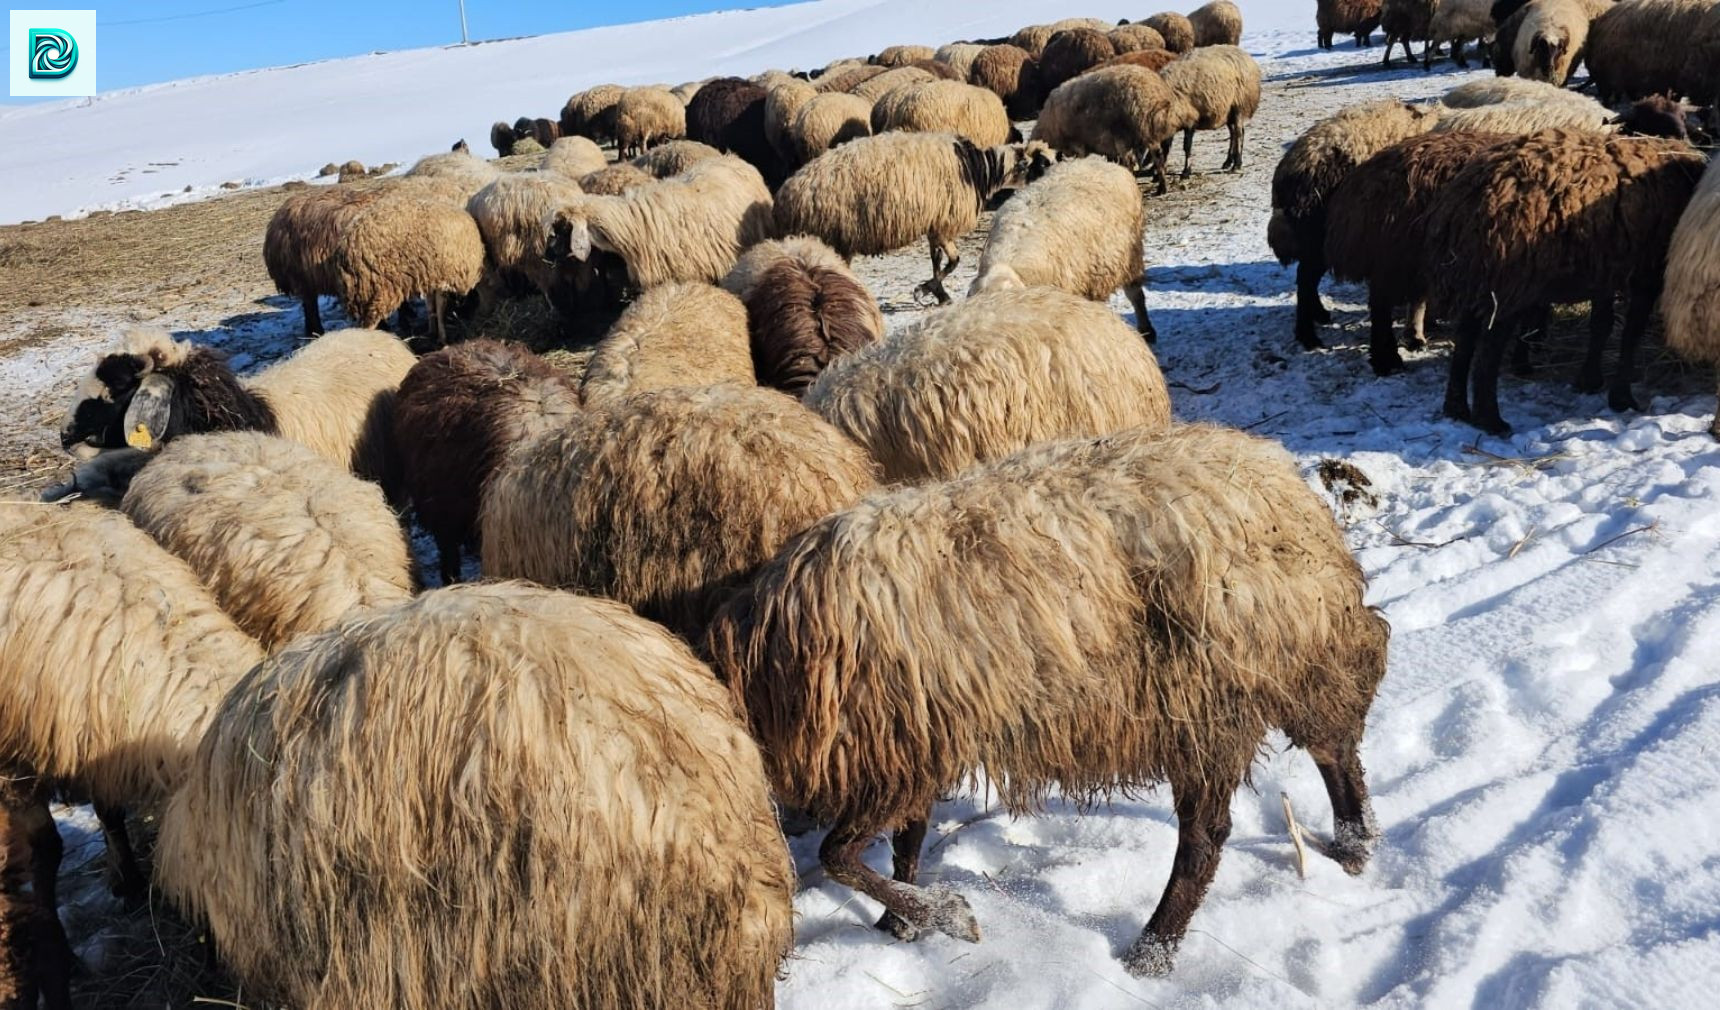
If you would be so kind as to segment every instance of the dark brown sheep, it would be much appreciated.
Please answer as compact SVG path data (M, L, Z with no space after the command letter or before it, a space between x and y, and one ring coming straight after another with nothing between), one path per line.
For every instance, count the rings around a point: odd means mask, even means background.
M1356 48L1369 47L1371 33L1380 23L1382 0L1318 0L1316 14L1318 48L1329 50L1333 48L1334 34L1353 34Z
M1402 46L1406 60L1412 64L1417 61L1410 49L1411 41L1422 41L1424 45L1424 61L1430 44L1432 19L1438 0L1384 0L1381 12L1381 24L1386 37L1386 48L1382 66L1390 67L1391 55L1396 46Z
M499 121L493 124L490 133L490 141L499 157L509 157L513 152L515 137L513 127L504 122Z
M443 586L459 578L462 547L475 543L481 494L510 447L564 421L579 410L579 393L570 377L518 345L483 339L447 347L422 357L402 381L395 406L394 434L402 459L405 490L420 523L436 542Z
M539 117L532 120L530 134L546 151L562 135L558 121Z
M803 236L753 246L724 281L724 287L745 303L753 363L758 382L799 398L833 358L883 338L883 316L873 296L832 249L815 239Z
M1040 59L1041 84L1046 93L1072 78L1117 55L1115 45L1105 33L1093 29L1077 28L1059 32L1048 42Z
M1440 251L1430 265L1432 308L1460 319L1445 401L1445 413L1493 433L1509 432L1497 406L1497 375L1504 347L1524 316L1544 304L1592 302L1590 345L1576 385L1580 391L1598 391L1603 385L1600 357L1612 329L1615 294L1628 296L1618 364L1608 399L1614 410L1635 409L1631 388L1635 350L1660 294L1670 238L1706 164L1701 155L1682 142L1553 130L1527 135L1481 152L1440 191L1427 214L1428 248ZM1470 365L1477 355L1470 397Z
M1015 120L1029 119L1036 115L1043 96L1038 61L1025 50L1012 44L1001 44L988 47L977 56L970 72L970 83L991 90L1002 99L1011 118Z
M935 79L965 81L960 72L949 63L934 59L922 59L906 65L924 70L933 75Z
M787 169L766 137L764 114L767 89L744 79L729 77L707 82L693 97L687 108L687 138L704 143L720 151L733 154L753 165L773 190L786 178Z
M1392 331L1392 312L1397 305L1413 305L1405 336L1405 346L1418 350L1424 343L1421 326L1427 282L1424 259L1427 255L1426 212L1437 192L1480 152L1509 139L1507 135L1461 132L1421 135L1388 147L1353 170L1327 200L1326 257L1332 274L1340 280L1368 283L1371 323L1370 362L1376 375L1386 376L1404 367Z

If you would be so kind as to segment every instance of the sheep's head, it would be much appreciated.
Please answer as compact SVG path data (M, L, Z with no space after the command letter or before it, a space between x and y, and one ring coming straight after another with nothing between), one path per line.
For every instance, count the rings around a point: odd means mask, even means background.
M1021 157L1023 164L1023 179L1029 183L1038 180L1060 160L1059 152L1042 141L1031 141L1021 146Z
M91 458L102 450L128 446L144 449L153 448L166 433L172 414L174 379L162 370L176 346L169 342L166 347L138 347L100 356L92 370L80 380L61 431L62 448L81 458Z
M454 152L466 153L470 153L469 145L465 139L461 138L451 146L450 150Z
M587 217L575 208L560 208L548 217L545 225L546 237L544 260L554 266L582 263L591 259L592 243L590 226Z
M491 144L500 156L506 157L512 153L515 138L512 129L507 123L499 121L493 124L490 136Z
M1706 143L1711 139L1703 123L1710 110L1686 104L1671 93L1649 96L1634 103L1623 113L1609 120L1608 125L1618 125L1620 134L1678 139L1690 143Z
M1562 58L1571 43L1568 35L1562 31L1553 36L1538 34L1530 40L1530 64L1543 74L1550 77L1552 70Z

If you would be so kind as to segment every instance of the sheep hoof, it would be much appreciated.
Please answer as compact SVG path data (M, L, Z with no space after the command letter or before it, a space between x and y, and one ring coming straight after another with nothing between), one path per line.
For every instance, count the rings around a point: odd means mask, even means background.
M1443 406L1443 415L1450 419L1467 423L1473 419L1467 402L1457 400L1447 399Z
M1139 333L1143 337L1144 341L1150 345L1156 345L1157 339L1156 329L1149 323L1139 329Z
M1500 417L1496 415L1490 416L1479 415L1471 418L1470 423L1478 429L1488 434L1501 437L1507 436L1512 433L1512 427Z
M1325 848L1326 854L1340 865L1346 873L1352 876L1360 875L1365 869L1379 836L1377 831L1367 825L1348 822L1338 822L1335 826L1333 841Z
M1296 335L1296 339L1298 343L1303 349L1312 351L1322 349L1324 345L1320 339L1310 330L1305 332L1299 331Z
M1616 412L1639 411L1641 409L1630 390L1626 389L1614 389L1609 395L1608 401L1610 409Z
M1592 370L1585 367L1573 382L1573 387L1577 392L1587 394L1599 393L1605 386L1603 378L1598 369Z
M1384 377L1395 374L1404 370L1406 364L1399 355L1393 355L1389 357L1376 357L1369 360L1375 376Z
M1144 931L1123 958L1124 967L1133 976L1142 978L1163 977L1169 975L1173 969L1176 951L1176 944L1161 939L1150 931Z
M981 929L966 899L956 892L942 888L931 888L924 891L922 902L926 920L923 925L957 939L977 944L981 939Z
M1427 345L1427 341L1422 336L1406 335L1401 340L1402 348L1413 352L1418 352L1426 349Z
M899 941L906 942L916 942L922 935L920 930L893 912L886 910L874 925L876 929L890 934Z
M1328 325L1332 323L1333 318L1329 309L1322 304L1316 301L1309 310L1309 315L1313 322L1319 325Z

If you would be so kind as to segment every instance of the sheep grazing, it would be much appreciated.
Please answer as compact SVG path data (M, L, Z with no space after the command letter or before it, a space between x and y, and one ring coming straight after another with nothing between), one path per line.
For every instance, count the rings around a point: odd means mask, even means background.
M552 144L537 167L539 171L557 174L576 181L607 167L607 158L596 143L582 136L571 135L561 137Z
M405 175L409 178L425 177L448 180L464 187L469 195L476 192L501 174L500 170L488 162L471 155L468 151L455 151L424 157L414 164Z
M1066 82L1116 55L1119 50L1104 32L1088 28L1081 28L1057 33L1047 44L1039 61L1042 86L1049 92Z
M1196 29L1190 18L1178 13L1169 11L1154 14L1141 22L1158 32L1164 40L1165 48L1176 53L1185 53L1196 47Z
M467 204L468 215L475 223L488 258L484 265L487 295L511 294L519 295L534 291L544 292L565 313L576 309L557 282L553 268L545 261L547 246L543 222L560 207L581 200L582 186L559 172L536 171L505 174L474 195Z
M750 386L757 383L749 347L747 307L731 293L707 283L671 283L649 289L629 306L597 346L587 364L580 388L581 401L590 408L611 406L630 394L672 387L732 382Z
M93 370L81 380L61 434L64 449L86 457L99 450L132 446L149 450L179 435L248 429L282 435L392 491L398 469L389 434L395 390L416 359L409 348L390 334L364 329L343 329L329 333L243 382L233 373L221 351L177 340L161 330L137 330L127 333L120 349L100 355Z
M909 66L928 72L936 80L956 81L965 83L965 78L951 65L943 61L935 59L929 59L915 62Z
M1608 104L1669 91L1682 95L1701 85L1699 81L1685 78L1686 60L1706 51L1700 42L1705 22L1714 0L1622 0L1591 21L1585 61L1600 99Z
M49 1007L71 1008L67 978L74 959L57 916L57 879L63 846L47 803L54 794L91 799L107 837L109 869L118 892L140 896L149 886L132 853L124 815L128 806L154 807L172 792L214 708L232 683L264 657L259 645L233 625L190 569L115 511L89 504L50 507L35 503L0 503L0 721L10 834L24 836L31 851L32 901L38 909L38 983Z
M883 339L884 321L876 300L836 253L817 239L802 236L759 244L746 252L722 285L745 304L754 369L759 382L799 398L833 358Z
M682 174L701 162L721 156L722 152L711 146L697 141L683 139L669 141L634 159L632 163L656 179L665 179Z
M337 291L351 320L364 329L375 328L411 298L423 297L428 305L433 334L438 345L445 342L445 317L448 297L465 297L479 285L485 264L485 246L473 219L460 204L405 181L358 210L335 245L333 264Z
M1179 55L1163 49L1148 49L1123 53L1104 62L1094 69L1101 69L1124 65L1138 66L1157 73L1172 63L1180 59Z
M377 189L356 189L345 186L309 188L289 195L270 218L264 235L263 254L265 266L278 291L301 300L304 333L308 339L324 331L319 309L318 295L336 295L339 289L334 266L335 249L353 217L380 195Z
M982 208L998 192L1019 182L1025 165L1020 150L1012 147L979 148L969 141L946 134L896 133L853 140L808 163L779 189L775 207L778 232L783 235L809 234L820 238L844 257L881 254L909 246L923 236L928 238L933 277L918 289L947 304L950 300L943 282L959 262L956 240L976 228Z
M804 104L794 118L790 133L796 164L803 166L828 150L852 140L873 135L870 124L873 104L856 95L834 92L818 95Z
M872 133L891 131L955 134L982 148L1006 144L1015 132L1001 99L987 89L954 81L938 81L899 89L887 95L876 104L871 113Z
M211 939L249 996L311 1010L345 1007L567 1007L635 1010L666 1005L755 1010L773 1000L776 972L792 941L793 870L774 815L761 760L711 672L669 634L613 604L515 584L446 588L302 641L247 675L223 704L161 826L157 872L168 898L209 925Z
M705 143L722 152L732 154L752 164L773 188L786 177L785 168L768 139L765 127L765 104L768 93L763 87L738 78L718 78L704 85L687 105L687 135L691 140Z
M1720 171L1710 165L1683 214L1670 242L1661 307L1668 347L1685 358L1709 364L1720 364L1720 236ZM1720 439L1720 410L1709 430Z
M560 115L559 125L563 136L584 136L600 144L614 138L617 103L626 90L618 85L609 84L597 86L575 94L568 99Z
M619 195L653 182L655 177L632 163L624 161L612 164L579 180L579 186L585 194L595 196L610 196Z
M970 76L970 83L986 88L999 96L1011 118L1017 120L1029 119L1037 114L1042 94L1037 61L1023 49L1011 44L987 46L975 59Z
M1353 35L1356 48L1368 47L1371 43L1371 32L1380 25L1383 0L1317 0L1316 18L1318 47L1325 50L1332 49L1335 34Z
M1324 255L1336 279L1368 284L1371 326L1370 363L1376 375L1385 376L1401 370L1404 364L1392 331L1393 309L1400 305L1412 306L1404 344L1414 350L1426 345L1423 327L1428 279L1426 213L1438 191L1479 153L1510 138L1506 135L1466 132L1426 134L1394 144L1355 167L1328 197Z
M955 74L957 79L963 81L969 80L973 63L986 46L972 43L950 43L939 48L934 56L935 61L949 66Z
M635 157L662 142L686 136L686 108L679 99L665 89L650 87L627 88L615 105L615 140L621 158Z
M1213 45L1192 51L1165 66L1159 73L1166 84L1193 107L1198 119L1183 130L1185 162L1181 177L1190 177L1194 131L1228 128L1229 146L1222 171L1240 171L1243 163L1243 145L1247 124L1259 107L1261 92L1261 69L1246 52L1232 45Z
M766 138L783 166L796 166L800 164L799 153L793 142L793 123L798 112L820 92L810 85L797 80L773 85L767 92L764 105L764 129Z
M1129 168L1151 167L1157 181L1157 192L1162 195L1168 191L1164 151L1172 137L1199 120L1197 111L1156 73L1141 66L1121 65L1088 72L1058 87L1047 98L1034 128L1032 140L1045 143L1066 155L1100 154Z
M867 454L798 402L773 390L731 384L667 389L632 397L576 419L514 450L485 493L482 523L483 566L486 577L521 578L612 598L695 642L726 595L793 536L876 487L875 468Z
M1586 44L1590 20L1577 0L1537 0L1524 8L1524 17L1513 42L1513 64L1518 76L1562 86Z
M1385 35L1386 47L1382 65L1390 68L1393 49L1401 44L1406 61L1413 65L1416 61L1409 44L1414 41L1424 41L1424 62L1430 57L1431 21L1439 0L1383 0L1380 23Z
M394 435L402 461L403 497L410 502L419 523L437 544L442 585L449 585L459 579L462 548L477 542L480 497L509 448L571 418L580 408L579 393L567 375L518 345L477 339L423 356L401 382L394 414Z
M512 127L505 122L497 121L492 125L490 133L490 141L499 158L512 156L515 142L515 135Z
M984 771L1005 807L1015 815L1036 810L1052 790L1084 802L1168 780L1180 838L1163 899L1124 961L1133 974L1164 975L1214 874L1230 828L1230 803L1274 728L1311 754L1327 785L1336 827L1328 852L1352 875L1364 870L1377 834L1359 753L1366 717L1385 667L1389 627L1364 601L1364 579L1329 511L1279 445L1224 428L1189 426L1163 431L1144 429L1038 446L944 482L872 494L793 539L714 619L706 648L762 750L777 797L832 825L819 853L829 877L883 904L879 927L908 940L929 929L977 942L980 929L965 898L948 889L915 886L920 849L934 800ZM894 828L895 880L886 880L860 858L877 834Z
M945 477L1036 443L1058 438L1100 434L1140 425L1162 427L1170 421L1169 393L1150 348L1104 305L1049 287L989 291L926 317L830 364L804 396L806 404L871 452L891 481L917 481Z
M1045 48L1057 30L1048 25L1035 25L1022 28L1011 36L1007 43L1022 49L1036 60L1042 56Z
M1443 250L1440 269L1432 271L1432 308L1460 319L1445 401L1446 414L1492 433L1508 432L1497 405L1497 375L1504 349L1525 314L1547 304L1592 301L1589 353L1576 382L1580 391L1602 389L1601 355L1612 330L1615 293L1628 295L1619 360L1608 395L1614 410L1636 409L1631 390L1636 346L1659 298L1670 239L1705 164L1701 155L1682 142L1607 136L1569 131L1547 131L1518 138L1480 153L1440 191L1427 213L1428 248ZM1520 199L1523 192L1542 194L1534 202ZM1474 360L1473 395L1467 389Z
M895 89L931 82L939 79L930 72L914 66L906 66L887 71L860 83L849 92L871 103L875 103Z
M909 65L918 61L935 59L936 50L931 47L922 45L893 45L882 50L872 59L875 64L893 69Z
M1009 288L1050 286L1103 304L1121 287L1134 309L1138 331L1150 342L1157 340L1145 303L1144 210L1131 172L1102 159L1090 157L1058 163L1007 201L993 220L970 294Z
M139 527L195 571L239 628L272 653L296 636L328 629L351 611L389 606L413 595L415 571L399 521L376 486L356 478L297 443L259 432L231 432L179 438L161 450L132 480L120 508Z
M1148 50L1165 50L1165 40L1156 30L1144 24L1124 24L1105 32L1117 54Z
M1212 0L1203 6L1189 13L1188 18L1194 33L1194 47L1204 47L1218 45L1235 46L1239 44L1243 28L1243 18L1241 10L1230 0Z
M676 281L716 282L725 276L745 249L772 236L772 195L757 170L742 160L727 155L703 160L682 173L613 197L588 197L554 211L547 219L550 235L546 255L561 273L595 263L598 254L620 258L630 282L641 290Z
M1267 241L1281 265L1296 264L1295 338L1302 347L1312 349L1321 347L1315 325L1330 322L1330 315L1319 300L1319 283L1325 272L1326 199L1356 166L1390 145L1430 131L1440 118L1441 108L1384 100L1349 107L1315 124L1291 145L1276 167L1272 184L1272 215L1268 228Z
M1487 62L1488 44L1496 32L1496 25L1492 14L1493 0L1441 0L1430 22L1430 39L1424 54L1424 67L1430 68L1434 55L1442 45L1449 44L1451 57L1456 66L1467 68L1468 64L1464 51L1465 42L1474 39L1484 64Z

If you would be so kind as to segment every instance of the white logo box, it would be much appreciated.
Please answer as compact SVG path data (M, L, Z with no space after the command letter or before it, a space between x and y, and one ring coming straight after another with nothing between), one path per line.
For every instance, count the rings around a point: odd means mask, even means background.
M9 94L13 97L69 97L92 96L97 93L97 35L95 10L11 10L8 49ZM55 77L31 77L31 59L36 56L30 35L32 29L68 34L76 45L76 61L69 73ZM58 73L64 62L59 52L45 54L39 69L49 73Z

